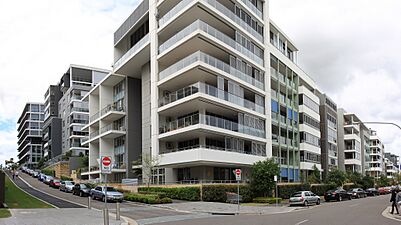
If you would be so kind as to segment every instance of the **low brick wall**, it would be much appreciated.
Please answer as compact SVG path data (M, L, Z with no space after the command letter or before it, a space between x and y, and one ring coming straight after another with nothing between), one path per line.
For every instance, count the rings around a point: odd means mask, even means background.
M45 168L46 169L50 169L55 171L55 177L60 178L62 177L60 176L65 176L70 177L71 174L70 173L69 162L65 161L66 162L62 161L63 162L58 162Z

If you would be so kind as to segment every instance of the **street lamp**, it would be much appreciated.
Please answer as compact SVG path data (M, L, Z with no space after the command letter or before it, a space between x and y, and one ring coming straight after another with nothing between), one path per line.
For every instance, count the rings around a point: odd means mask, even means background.
M395 126L401 130L401 126L397 124L390 122L353 122L353 124L374 124L387 125L391 125Z

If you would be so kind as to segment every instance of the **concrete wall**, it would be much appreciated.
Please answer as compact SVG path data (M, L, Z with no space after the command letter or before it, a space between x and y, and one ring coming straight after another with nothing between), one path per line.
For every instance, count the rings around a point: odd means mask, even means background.
M338 109L337 116L337 136L338 146L337 144L338 150L338 166L340 170L345 171L344 156L344 147L345 149L344 142L344 115L345 111L342 109Z

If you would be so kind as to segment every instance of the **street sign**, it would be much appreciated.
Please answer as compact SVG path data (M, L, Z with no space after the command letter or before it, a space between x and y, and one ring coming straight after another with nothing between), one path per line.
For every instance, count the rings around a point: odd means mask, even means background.
M102 156L101 159L101 173L104 174L111 174L112 164L112 158L109 156Z
M278 179L276 175L274 176L274 180L276 183Z
M241 180L241 169L236 169L233 171L236 177L236 180L239 181Z

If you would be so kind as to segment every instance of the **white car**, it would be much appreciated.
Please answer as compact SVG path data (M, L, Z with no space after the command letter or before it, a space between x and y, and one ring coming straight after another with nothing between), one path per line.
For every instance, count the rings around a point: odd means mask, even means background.
M51 176L46 176L43 182L46 184L49 184L52 179L55 179Z
M68 192L72 192L72 190L75 184L73 181L61 181L59 190L61 191Z

